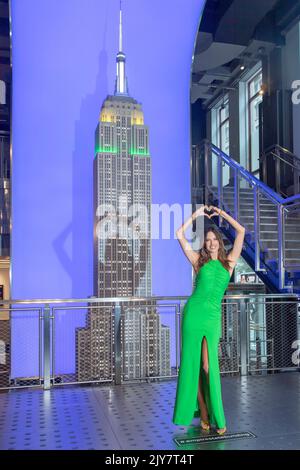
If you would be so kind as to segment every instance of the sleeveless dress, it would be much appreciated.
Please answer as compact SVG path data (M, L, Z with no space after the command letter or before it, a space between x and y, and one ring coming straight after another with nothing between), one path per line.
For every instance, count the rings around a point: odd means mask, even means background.
M191 424L193 418L200 415L198 396L199 375L201 372L202 388L210 423L218 428L224 428L226 424L223 408L218 353L218 346L221 335L221 304L224 293L229 283L231 275L218 259L214 260L211 259L201 267L196 276L194 289L192 294L188 299L183 310L181 332L181 353L174 410L172 421L174 424L187 426ZM202 364L202 338L206 336L208 355L208 377L201 366Z

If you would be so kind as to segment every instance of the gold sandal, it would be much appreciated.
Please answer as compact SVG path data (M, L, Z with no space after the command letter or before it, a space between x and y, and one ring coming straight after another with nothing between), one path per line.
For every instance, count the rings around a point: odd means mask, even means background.
M210 430L210 426L209 421L206 421L201 419L201 428L204 430Z
M221 432L218 428L216 431L219 435L223 435L227 430L226 426Z

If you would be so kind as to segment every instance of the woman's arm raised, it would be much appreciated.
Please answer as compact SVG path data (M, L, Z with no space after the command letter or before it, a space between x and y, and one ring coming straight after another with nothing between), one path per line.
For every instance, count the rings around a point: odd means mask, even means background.
M197 263L199 256L197 252L193 250L190 244L186 238L184 234L184 231L192 224L193 220L199 216L204 215L208 216L204 211L204 209L208 209L207 205L203 205L195 211L187 220L181 227L176 230L176 235L181 246L185 254L193 266Z

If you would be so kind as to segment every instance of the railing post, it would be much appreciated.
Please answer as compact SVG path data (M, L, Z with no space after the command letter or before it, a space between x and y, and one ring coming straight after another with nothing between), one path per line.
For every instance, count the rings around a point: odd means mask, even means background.
M236 220L239 220L239 204L240 200L239 185L239 173L237 167L234 172L234 206L235 216Z
M43 311L43 326L44 352L43 356L44 362L44 390L49 390L51 386L50 379L50 372L51 374L50 365L51 358L50 355L51 336L50 317L51 310L49 304L45 304Z
M279 194L281 194L280 181L280 151L278 147L276 145L275 150L276 157L275 168L275 176L276 192Z
M284 262L283 258L284 244L283 222L283 212L284 208L282 204L279 204L278 207L277 215L278 221L278 273L279 285L279 289L283 289L284 287L284 279L285 275L284 268Z
M114 356L115 362L114 366L115 374L115 385L117 385L121 384L121 374L122 370L121 363L121 307L119 302L116 302L114 309L114 335L115 337L113 338L114 344Z
M260 245L259 241L260 235L260 224L259 203L259 193L258 188L255 184L254 187L254 226L255 248L255 271L259 271L260 269Z
M294 177L294 182L293 180L294 186L294 195L300 193L300 164L299 160L294 157L293 156L294 173L293 171Z
M268 155L267 153L263 153L262 156L262 165L263 177L263 181L266 185L268 184L267 179L267 155Z
M246 308L246 299L241 297L240 302L240 349L241 375L245 377L248 373L248 351L249 347L248 334L248 308Z

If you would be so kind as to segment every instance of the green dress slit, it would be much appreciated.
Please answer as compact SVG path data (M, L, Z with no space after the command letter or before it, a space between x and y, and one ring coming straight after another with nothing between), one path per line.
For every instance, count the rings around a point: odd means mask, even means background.
M202 388L210 423L218 428L226 427L222 398L218 353L218 346L221 335L221 304L224 293L229 283L231 275L224 267L220 261L211 259L203 265L197 273L193 292L185 304L182 316L181 333L181 353L175 403L172 422L177 425L190 425L194 417L200 416L198 397L199 374L201 374ZM201 366L202 342L204 336L206 337L208 354L208 376Z

